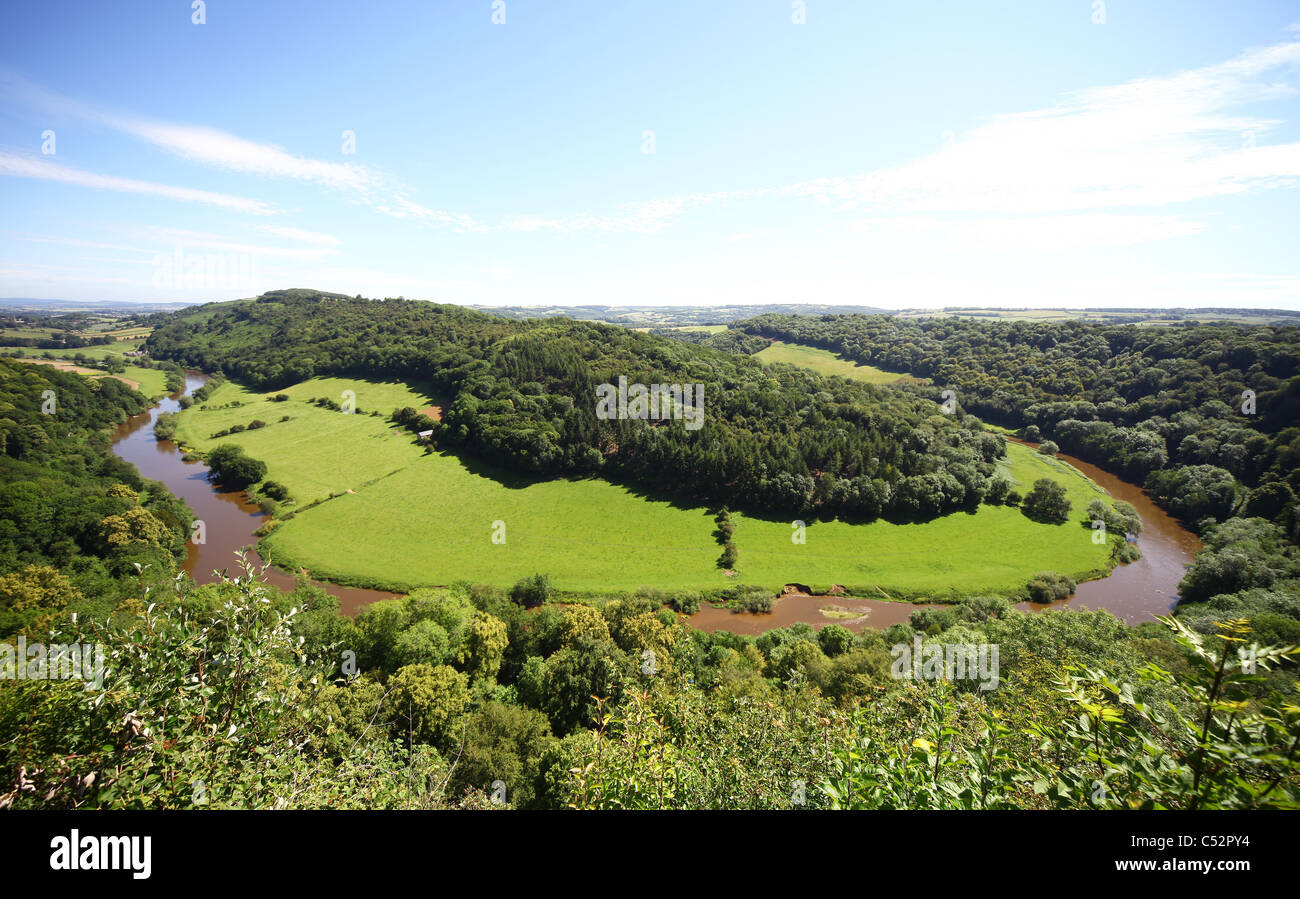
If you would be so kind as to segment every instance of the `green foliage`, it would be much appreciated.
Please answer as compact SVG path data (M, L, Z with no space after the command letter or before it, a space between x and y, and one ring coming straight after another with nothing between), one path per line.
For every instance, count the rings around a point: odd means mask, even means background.
M843 722L832 712L821 716L814 697L793 691L779 704L748 698L714 702L698 691L658 684L631 692L622 704L601 708L595 739L574 744L567 764L575 772L564 788L563 802L567 807L585 809L754 809L817 807L826 801L812 786L828 763Z
M454 737L453 725L470 703L467 677L450 666L419 663L405 666L399 669L388 682L389 691L385 701L386 717L392 722L397 733L405 737L408 747L417 742L446 747Z
M1047 523L1063 523L1069 520L1071 504L1063 487L1051 479L1044 478L1036 481L1033 487L1025 497L1021 505L1024 514L1033 519Z
M1050 603L1068 598L1074 591L1077 586L1076 582L1067 576L1054 572L1045 572L1035 576L1029 581L1026 588L1031 602L1040 603Z
M266 474L266 463L247 456L241 447L230 444L224 444L212 450L207 456L206 461L213 477L229 487L240 489L247 487L262 480Z
M510 590L511 599L523 606L536 606L546 603L550 598L552 591L549 576L540 573L520 580Z
M1051 685L1067 706L1063 713L1042 707L1026 720L1012 711L1023 703L1018 694L993 709L943 683L910 683L891 702L865 705L854 715L855 737L838 750L824 789L834 807L859 809L1048 807L1063 808L1295 808L1300 777L1300 709L1293 701L1256 703L1248 688L1262 676L1242 670L1246 658L1260 673L1297 654L1296 647L1250 647L1248 657L1240 655L1249 631L1238 621L1217 638L1208 639L1164 618L1193 663L1177 677L1155 663L1143 667L1139 676L1173 695L1171 701L1153 703L1142 700L1137 690L1100 670L1081 666L1057 671Z

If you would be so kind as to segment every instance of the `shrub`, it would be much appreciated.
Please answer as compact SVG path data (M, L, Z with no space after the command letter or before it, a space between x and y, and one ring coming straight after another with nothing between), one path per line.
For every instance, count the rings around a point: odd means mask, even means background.
M227 486L239 489L244 488L259 481L265 476L266 470L265 462L248 457L240 447L228 444L224 444L214 449L208 456L207 462L212 476Z
M738 553L734 543L728 541L724 546L723 551L717 562L718 567L724 569L734 569L738 558Z
M1064 487L1047 477L1037 480L1021 505L1027 517L1047 523L1063 523L1069 519L1071 504L1067 498Z
M286 487L280 483L272 480L268 480L261 486L261 492L272 499L279 501L285 501L290 499L290 495Z
M1045 572L1037 575L1028 582L1027 588L1030 601L1037 603L1048 603L1068 598L1074 591L1077 585L1075 581L1067 576L1054 572Z
M546 603L551 598L552 588L548 575L539 573L519 580L511 589L510 594L512 600L518 604L531 607Z
M680 591L669 595L667 602L670 607L681 614L692 615L698 612L701 606L701 597L698 592L690 591Z

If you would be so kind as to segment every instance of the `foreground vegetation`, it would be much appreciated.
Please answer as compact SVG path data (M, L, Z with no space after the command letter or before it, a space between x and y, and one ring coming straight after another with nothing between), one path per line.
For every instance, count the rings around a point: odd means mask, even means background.
M908 625L854 637L842 628L792 628L753 639L689 631L651 597L610 602L599 611L583 606L526 610L495 590L462 587L373 604L354 621L338 617L325 594L305 586L283 596L250 573L233 581L153 596L149 608L111 624L60 622L55 639L106 645L110 660L102 686L37 680L0 685L0 722L20 738L0 743L0 768L13 778L0 806L26 808L427 808L507 806L526 808L1295 808L1300 784L1300 709L1294 704L1295 679L1277 676L1297 647L1258 647L1245 663L1238 651L1251 634L1240 624L1208 637L1172 621L1131 631L1105 612L1017 613L993 599L955 608L942 638L996 642L1003 650L1001 686L989 692L963 681L901 680L891 676L888 640L911 638Z

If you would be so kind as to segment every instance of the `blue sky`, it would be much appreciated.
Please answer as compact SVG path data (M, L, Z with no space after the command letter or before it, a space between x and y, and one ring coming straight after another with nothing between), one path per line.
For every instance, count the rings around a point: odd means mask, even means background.
M199 25L189 0L124 4L45 2L0 8L0 296L162 301L226 299L287 286L482 304L858 303L895 308L948 305L1300 307L1300 8L1293 3L1141 2L878 3L859 0L708 0L637 2L530 0L352 4L208 0Z

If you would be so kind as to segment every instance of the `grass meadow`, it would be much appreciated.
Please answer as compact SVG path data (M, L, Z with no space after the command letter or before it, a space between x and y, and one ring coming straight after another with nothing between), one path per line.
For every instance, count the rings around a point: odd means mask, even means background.
M269 466L267 476L287 486L295 502L283 511L297 510L263 540L262 547L276 565L308 567L313 576L357 586L400 590L463 580L506 586L539 571L550 575L557 589L581 593L633 590L649 584L662 589L717 589L734 583L758 584L775 591L788 582L812 586L815 590L839 583L856 594L925 600L1022 588L1029 577L1046 569L1080 576L1106 568L1110 548L1091 544L1091 532L1075 522L1060 526L1034 523L1015 508L985 506L922 524L807 522L805 544L792 543L792 523L732 514L739 553L736 577L729 577L715 566L720 551L709 532L714 527L708 510L646 496L598 478L536 481L498 472L454 453L428 452L410 434L387 423L387 414L401 405L420 407L436 400L402 383L320 378L271 393L255 393L230 382L216 390L203 408L181 413L177 437L185 447L206 451L224 442L242 446ZM1077 518L1101 489L1067 464L1010 444L1004 468L1023 493L1039 477L1055 478L1067 488ZM344 390L354 389L362 415L335 413L305 402L321 395L340 401ZM210 434L259 418L267 427L213 440ZM288 402L270 402L275 392L289 394ZM504 542L493 542L504 526Z
M834 375L874 384L887 384L906 379L908 375L888 372L872 366L859 364L840 358L829 351L813 347L774 341L770 346L755 354L755 358L766 364L781 362L801 366L826 375Z

